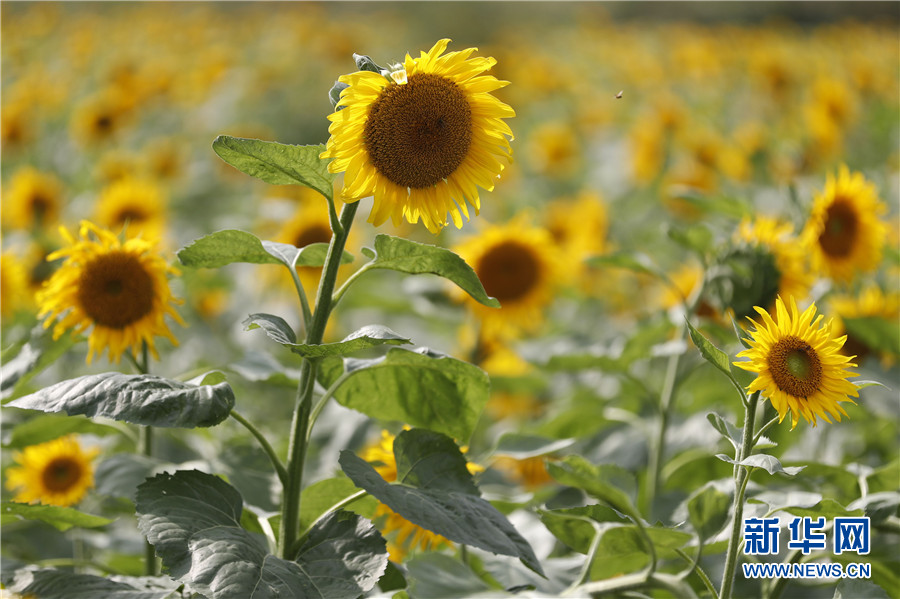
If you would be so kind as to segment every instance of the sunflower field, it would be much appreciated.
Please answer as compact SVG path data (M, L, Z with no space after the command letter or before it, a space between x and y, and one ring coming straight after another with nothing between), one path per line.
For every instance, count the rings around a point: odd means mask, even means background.
M2 299L2 483L0 597L47 599L174 599L571 597L899 599L900 584L900 3L574 3L556 2L4 3L0 4Z

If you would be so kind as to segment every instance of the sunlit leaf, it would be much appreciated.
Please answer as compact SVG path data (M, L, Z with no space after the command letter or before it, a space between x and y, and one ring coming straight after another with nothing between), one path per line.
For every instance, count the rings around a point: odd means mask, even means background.
M41 599L96 599L101 597L105 599L172 599L183 596L177 591L177 584L162 578L136 578L120 576L110 577L103 577L86 574L77 574L70 571L21 569L16 572L13 580L7 588L23 597L33 597Z
M324 265L328 249L328 243L314 243L301 248L282 243L261 240L251 233L234 229L228 229L215 232L195 240L177 252L177 256L183 265L192 268L219 268L226 265L236 263L265 264L281 264L288 267L295 266L319 267ZM342 255L342 263L352 262L353 255L345 251Z
M728 456L723 454L717 454L716 457L721 460L729 463L744 466L764 469L770 474L782 473L789 476L794 476L805 468L805 466L795 467L783 467L779 460L772 455L758 454L752 455L740 461L736 461Z
M701 333L688 321L686 320L691 339L700 352L703 357L717 368L730 377L732 377L731 364L728 354L717 348Z
M250 314L242 323L247 331L260 328L272 339L277 342L284 345L291 345L296 344L296 335L294 331L283 318L275 315L263 313Z
M61 531L74 527L87 528L96 528L110 524L113 520L81 512L73 508L48 505L35 505L11 502L3 502L0 506L0 513L5 523L11 518L15 519L36 520L46 523Z

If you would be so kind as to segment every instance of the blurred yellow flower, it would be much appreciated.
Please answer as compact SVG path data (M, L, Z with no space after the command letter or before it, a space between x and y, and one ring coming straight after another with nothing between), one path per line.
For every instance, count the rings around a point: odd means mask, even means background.
M828 175L824 191L815 196L813 207L802 234L810 248L814 267L834 280L847 283L853 280L861 273L873 271L879 265L888 228L880 219L887 211L887 206L879 199L876 187L859 172L851 172L846 166L842 166L837 176Z
M898 320L900 322L900 292L895 290L885 293L879 286L871 284L857 294L840 294L829 297L829 311L834 314L833 332L835 336L847 334L847 339L842 348L842 353L847 356L853 356L860 362L875 351L865 340L847 332L844 320L861 318L882 320L884 326L896 333ZM884 364L889 365L898 357L882 351L879 356Z
M325 201L320 197L301 201L291 218L283 223L274 240L301 248L314 243L329 243L332 236L328 207ZM318 267L298 266L297 271L305 292L310 300L315 298L317 291L322 268ZM283 271L278 274L281 277Z
M478 186L491 191L510 154L511 129L502 119L515 116L515 111L489 93L508 84L490 75L482 75L497 63L493 58L470 58L475 48L443 55L450 40L444 39L415 59L407 55L402 67L389 74L361 71L340 77L339 81L350 86L342 91L336 112L329 116L331 136L321 158L331 158L330 172L345 172L343 201L352 202L374 195L374 204L368 220L378 227L390 217L395 225L405 218L411 223L421 222L434 234L445 225L448 214L458 229L469 216L467 203L480 210Z
M855 403L850 397L858 397L856 386L847 379L856 375L847 369L855 367L840 351L846 337L834 337L831 321L820 326L823 316L817 315L814 303L801 314L793 297L788 308L779 296L776 302L776 319L760 307L755 308L761 317L762 325L750 319L756 329L751 333L750 348L736 355L747 360L734 362L737 367L758 374L748 387L749 392L761 391L762 396L770 400L778 413L781 422L790 411L793 430L802 416L815 427L818 415L830 423L829 414L838 421L848 413L839 405L843 402Z
M75 106L70 123L70 132L73 138L82 143L89 145L107 141L115 136L125 125L129 116L129 105L127 99L113 89L107 89L86 98Z
M11 252L5 251L0 256L0 317L4 322L23 308L27 307L29 303L28 275L24 264L20 258Z
M14 501L24 503L39 502L46 505L52 505L65 507L77 504L94 484L93 461L99 450L94 449L84 450L74 436L70 435L47 442L26 447L23 452L14 453L14 459L18 465L10 467L6 473L6 487L15 492Z
M127 177L113 182L101 192L95 207L95 218L100 226L116 231L124 230L128 237L142 236L149 239L159 239L162 235L166 220L166 198L162 189L150 180Z
M133 238L122 242L111 232L100 228L87 221L82 221L78 240L65 227L60 230L69 245L49 255L48 260L65 258L65 262L56 270L37 295L41 318L46 317L43 327L48 328L57 320L53 333L55 339L71 328L79 334L90 328L88 361L107 350L111 360L117 363L127 349L137 354L143 343L157 359L154 336L163 336L178 345L164 319L167 314L180 324L185 324L172 306L180 302L173 297L166 278L166 274L177 274L177 270L167 264L161 255L157 254L155 243L141 238Z
M58 221L62 208L62 185L54 175L29 166L20 168L14 175L4 196L2 219L4 229L16 229L28 231L44 228Z

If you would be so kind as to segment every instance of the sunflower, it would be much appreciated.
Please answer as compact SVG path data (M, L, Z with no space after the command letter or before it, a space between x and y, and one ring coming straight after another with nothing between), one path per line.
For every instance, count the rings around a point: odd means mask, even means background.
M886 293L877 285L871 285L864 288L859 294L836 295L829 297L829 309L835 315L833 328L835 335L847 334L847 339L842 349L844 355L853 355L860 361L876 352L880 355L882 362L885 366L891 365L898 356L892 355L892 348L885 346L880 348L872 346L871 340L856 335L846 330L845 320L863 318L884 322L885 331L892 331L895 336L897 332L896 324L900 318L900 292L894 291Z
M387 547L391 559L396 562L402 562L409 552L416 549L424 551L436 549L442 546L452 546L452 542L440 535L414 524L395 512L385 504L379 503L374 518L388 542ZM381 440L363 450L361 457L372 464L376 471L389 483L397 480L396 460L393 451L394 436L387 431L382 431Z
M462 242L454 249L474 270L488 295L497 298L502 306L498 309L486 307L467 297L466 301L481 323L483 336L488 339L507 336L535 329L543 320L543 311L554 299L556 290L564 279L565 271L564 255L555 243L550 232L543 228L526 225L520 218L504 225L488 227L480 234Z
M107 89L87 98L74 108L70 125L70 132L72 137L86 144L95 144L108 141L117 135L124 126L130 115L127 99L113 89Z
M126 350L138 351L144 343L157 359L154 336L163 336L178 345L164 319L167 313L180 324L184 323L173 307L178 301L173 297L166 278L166 274L178 274L155 250L155 244L141 238L134 238L121 242L112 232L101 229L87 221L82 221L78 240L65 228L60 229L69 246L49 254L48 259L66 258L64 262L45 284L37 295L41 318L47 316L43 326L47 328L59 317L53 332L56 339L71 328L80 333L90 328L88 364L95 353L99 355L108 350L110 359L117 363Z
M22 260L12 252L3 252L0 256L0 317L4 322L29 303L28 274Z
M165 224L165 209L166 199L162 189L151 181L128 177L123 177L103 189L95 207L96 219L99 225L112 230L125 230L128 236L142 236L153 239L160 238Z
M779 415L779 421L783 420L790 410L793 430L801 415L815 427L817 423L817 414L830 423L829 414L839 421L847 414L839 403L844 402L856 403L849 397L858 397L856 386L847 379L856 375L847 369L856 366L840 352L847 336L839 337L834 336L831 320L820 327L823 315L817 315L814 303L800 314L793 296L788 309L780 296L776 301L776 320L763 308L754 308L762 318L763 325L749 319L756 328L751 334L750 347L736 356L750 361L733 362L737 367L758 374L748 387L749 392L761 391L763 396L769 398Z
M20 465L10 467L6 473L7 477L6 484L7 488L15 492L14 501L24 503L39 502L43 504L66 507L78 503L94 483L93 460L98 453L96 449L83 450L74 435L70 435L47 442L26 447L23 452L14 454L14 459Z
M16 172L3 199L3 228L25 230L41 229L56 222L60 214L62 202L62 186L56 177L49 173L40 171L32 167L23 167Z
M879 218L886 213L887 207L878 197L877 189L858 172L851 173L846 166L842 166L837 177L827 176L824 192L816 195L810 216L801 236L810 244L813 265L834 280L848 282L854 279L858 273L873 271L880 263L887 227Z
M335 112L329 116L331 136L321 157L333 159L329 166L330 173L344 172L343 200L350 203L374 195L374 204L368 220L378 227L390 217L396 226L405 217L411 224L421 220L430 232L436 233L445 225L449 214L458 229L469 216L467 202L473 206L477 215L480 209L479 186L490 192L505 165L497 158L510 159L512 132L502 119L516 116L514 110L489 93L508 84L490 75L481 75L497 64L494 58L470 57L476 48L443 54L450 40L444 38L417 58L406 56L404 63L391 73L361 71L340 77L338 81L349 86L343 90Z
M314 243L329 243L332 237L332 233L327 205L319 198L315 201L301 201L293 216L285 222L275 237L275 241L292 245L301 248ZM314 298L316 294L322 269L321 267L310 267L298 266L297 271L308 297Z

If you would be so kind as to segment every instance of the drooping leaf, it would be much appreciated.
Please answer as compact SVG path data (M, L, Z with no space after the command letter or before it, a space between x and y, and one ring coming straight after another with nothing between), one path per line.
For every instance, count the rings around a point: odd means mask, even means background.
M275 315L263 313L256 313L248 316L242 323L247 331L260 328L272 339L281 344L288 346L296 344L296 335L294 331L284 319Z
M593 496L605 502L618 511L636 520L640 518L639 512L633 503L632 498L636 492L636 482L632 474L619 466L612 464L593 465L580 456L568 456L560 461L548 462L547 467L549 474L560 483L581 489Z
M196 471L181 471L174 474L162 474L148 480L138 488L136 505L139 529L145 534L173 578L179 579L213 599L244 597L251 599L270 599L289 597L308 597L316 599L353 599L373 588L388 562L384 540L369 522L353 514L338 512L330 514L310 530L298 553L296 561L289 561L267 554L265 542L241 527L242 499L235 489L217 477Z
M540 519L555 537L575 551L582 553L587 553L595 534L611 524L618 525L626 524L628 521L611 508L601 504L595 504L586 506L539 511Z
M395 441L395 455L398 466L398 482L393 484L386 481L366 462L348 450L342 451L339 460L343 470L357 486L364 489L409 521L458 543L474 546L495 553L517 557L529 568L542 574L541 566L528 543L499 511L480 496L466 469L466 461L453 442L438 433L416 429L401 432ZM416 467L419 462L429 463L436 466L443 476L430 475L428 466Z
M714 412L707 413L707 418L711 425L727 440L731 443L736 451L741 445L742 431L718 414Z
M235 401L231 387L226 383L211 385L192 385L152 375L130 375L112 372L79 377L54 384L37 392L10 402L8 406L50 412L64 412L70 415L100 416L141 425L188 428L213 426L226 419Z
M381 234L375 237L375 251L363 250L370 257L374 258L370 268L388 269L410 274L434 274L450 280L481 304L496 308L500 307L498 300L487 295L482 284L473 269L460 257L450 250L436 246L424 244L397 237Z
M112 520L98 516L81 512L73 508L39 504L35 505L12 502L3 502L0 506L0 514L3 518L4 523L17 519L34 520L42 521L61 531L74 527L89 528L95 528L111 524Z
M716 457L721 460L733 464L764 469L770 474L782 473L789 476L794 476L805 468L805 466L795 467L783 467L779 460L773 456L764 454L758 454L752 455L738 462L726 455L717 453Z
M591 568L591 579L600 580L640 570L650 562L649 549L637 526L633 525L608 526L603 532ZM669 528L655 527L647 527L646 533L654 547L657 557L661 559L670 559L676 556L675 549L683 547L692 538L691 534Z
M688 321L686 320L691 339L700 351L701 355L709 362L728 376L733 378L730 360L727 354L714 345Z
M384 357L372 360L345 360L345 373L349 373L334 395L338 402L345 406L381 420L393 420L443 433L465 443L469 439L488 399L490 384L487 374L475 366L450 357L431 353L424 349L413 351L392 347Z
M314 345L304 344L285 344L293 352L307 358L317 358L331 356L343 356L363 350L383 345L396 345L411 344L410 340L396 333L387 327L380 325L367 325L349 335L339 342Z
M333 184L337 176L327 170L328 160L318 158L325 149L325 145L289 145L275 142L225 136L218 136L213 143L213 149L224 161L244 173L275 185L297 184L316 190L329 200L333 200Z
M50 569L40 570L22 569L17 571L8 589L25 597L35 597L41 599L96 599L101 597L105 599L173 599L182 595L177 592L177 584L162 578L137 578L120 576L104 577Z

